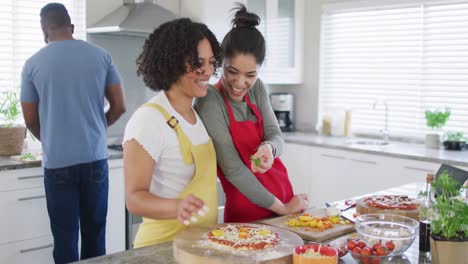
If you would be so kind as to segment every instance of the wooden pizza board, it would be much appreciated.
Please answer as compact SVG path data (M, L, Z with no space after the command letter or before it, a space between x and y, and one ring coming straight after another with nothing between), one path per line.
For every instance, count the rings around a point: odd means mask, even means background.
M371 207L370 207L363 201L368 197L364 197L356 201L356 213L360 215L365 214L390 214L403 216L411 218L419 222L419 218L420 208L419 208L415 210L397 210L399 209L394 210L382 209Z
M297 235L289 231L283 229L257 224L241 224L263 228L267 228L279 234L280 242L274 247L261 250L241 250L227 249L220 246L213 245L207 238L208 232L214 229L228 225L227 223L214 226L206 227L191 227L176 236L173 243L173 253L175 261L182 264L188 263L195 264L216 264L221 263L226 264L251 263L274 264L293 264L292 255L295 247L303 245L303 240ZM238 223L229 223L233 225Z
M294 218L302 214L292 214L294 215L283 216L266 220L260 221L261 223L286 229L293 232L297 234L305 240L316 242L320 242L328 240L346 234L353 232L355 229L353 223L347 224L346 225L336 224L331 228L320 231L306 231L304 227L291 227L286 225L287 219ZM312 216L321 217L327 216L326 212L326 208L310 208L304 212Z

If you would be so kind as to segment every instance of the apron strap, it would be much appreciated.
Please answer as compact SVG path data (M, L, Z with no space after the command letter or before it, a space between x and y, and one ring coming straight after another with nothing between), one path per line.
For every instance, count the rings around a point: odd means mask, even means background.
M166 123L175 131L177 136L180 147L181 154L185 164L189 165L194 163L193 158L191 151L192 143L180 127L179 122L175 117L170 115L161 105L154 103L146 103L141 107L150 107L155 109L159 111L167 121Z
M257 130L261 138L264 138L263 119L256 105L252 104L249 97L248 93L246 93L244 97L245 100L248 107L250 108L257 119ZM230 120L230 124L234 123L232 122L237 122L234 115L231 105L229 101L228 97L225 92L221 80L219 80L217 84L218 87L220 91L223 96L224 101L227 108Z

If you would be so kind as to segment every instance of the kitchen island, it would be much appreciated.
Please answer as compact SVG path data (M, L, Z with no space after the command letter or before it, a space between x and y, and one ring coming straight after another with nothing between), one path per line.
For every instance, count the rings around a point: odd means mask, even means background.
M160 244L137 249L133 249L117 253L78 262L80 264L120 264L118 263L139 264L167 264L176 263L173 257L173 246L172 241ZM407 264L430 263L425 257L420 257L419 252L419 247L418 236L410 248L406 251L404 255L395 258L389 263L403 263ZM423 187L424 183L414 183L369 194L367 195L388 193L397 194L406 194L412 196L416 196ZM348 254L340 260L339 264L356 263L350 254ZM350 209L349 211L352 215L354 209ZM340 203L344 201L332 202L335 203ZM361 197L353 197L354 200Z

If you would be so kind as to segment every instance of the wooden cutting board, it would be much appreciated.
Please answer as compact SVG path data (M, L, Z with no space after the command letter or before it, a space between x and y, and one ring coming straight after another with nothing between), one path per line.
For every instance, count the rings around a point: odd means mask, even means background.
M358 215L367 214L391 214L403 216L411 218L417 221L419 221L419 216L420 210L419 208L415 210L397 210L399 209L393 210L383 209L371 207L370 207L363 201L368 197L364 197L356 201L356 212Z
M295 214L293 215L283 216L266 220L261 221L259 222L265 224L282 228L289 230L297 234L305 240L316 242L320 242L328 240L346 234L353 232L355 229L353 223L348 224L344 225L338 224L334 225L332 228L321 231L306 231L304 227L291 227L286 225L287 219L294 218L302 214ZM321 217L327 216L326 213L326 208L311 208L304 212L312 216Z
M173 252L176 263L185 264L185 263L196 264L216 264L220 263L227 264L252 263L267 264L293 264L292 255L295 247L303 245L303 241L298 235L283 229L256 224L241 224L251 226L268 228L279 235L280 240L279 244L274 247L261 250L239 250L219 248L208 242L207 235L211 230L228 225L227 223L214 226L206 227L191 227L176 236L173 243ZM235 225L236 223L229 223Z

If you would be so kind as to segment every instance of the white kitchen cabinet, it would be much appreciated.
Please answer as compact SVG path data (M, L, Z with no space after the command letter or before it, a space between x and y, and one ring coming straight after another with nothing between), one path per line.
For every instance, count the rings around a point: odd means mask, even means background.
M53 240L51 236L50 223L48 216L43 181L43 167L0 171L0 211L9 213L0 219L0 263L52 263L52 248ZM109 160L109 191L106 233L106 248L108 254L125 250L125 204L123 170L123 159Z
M39 187L43 187L43 180L44 182L43 173L43 169L40 167L33 168L22 169L12 170L6 170L0 171L0 192L7 191Z
M37 237L51 234L48 216L45 195L44 187L30 189L0 192L0 210L4 213L4 217L0 218L0 244L3 244Z
M303 64L304 6L304 0L247 0L246 3L249 10L259 15L261 19L261 23L258 28L263 34L265 38L267 47L266 50L266 58L259 75L264 82L270 84L298 84L303 82Z
M268 84L298 84L303 82L303 58L304 54L303 50L304 22L304 0L245 0L241 1L235 0L192 0L188 1L183 1L181 7L181 15L186 16L207 24L220 42L231 28L231 21L233 17L233 13L231 10L237 2L245 3L249 11L253 12L259 15L261 19L261 23L258 28L265 38L266 42L266 57L259 74L262 81Z
M0 263L17 264L31 263L40 264L49 264L54 262L52 253L53 249L53 239L50 235L32 239L24 240L6 244L0 245Z
M297 144L285 144L282 157L280 157L287 169L289 178L293 187L294 193L305 193L312 196L314 181L318 178L314 176L317 174L317 165L314 160L317 160L316 154L311 147L303 145Z
M284 152L281 157L287 168L295 193L308 193L312 206L323 206L327 202L344 199L410 183L419 182L424 182L428 172L436 172L441 164L439 163L397 158L374 154L364 153L353 151L306 145L286 143Z
M106 231L106 253L109 254L125 250L125 199L124 184L123 159L117 159L115 160L109 160L109 188L108 207Z

